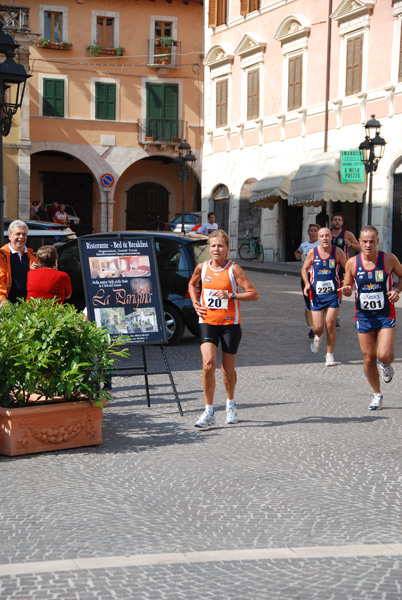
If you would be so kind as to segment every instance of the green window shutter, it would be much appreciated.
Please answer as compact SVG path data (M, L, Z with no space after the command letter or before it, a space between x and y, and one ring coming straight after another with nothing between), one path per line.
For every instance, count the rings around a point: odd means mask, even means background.
M178 84L170 84L147 83L146 88L147 97L146 99L147 115L146 136L152 136L156 139L178 137Z
M95 82L95 119L115 120L116 116L116 85L111 83Z
M42 112L43 116L49 116L64 117L64 79L49 79L45 78L43 81L43 108Z

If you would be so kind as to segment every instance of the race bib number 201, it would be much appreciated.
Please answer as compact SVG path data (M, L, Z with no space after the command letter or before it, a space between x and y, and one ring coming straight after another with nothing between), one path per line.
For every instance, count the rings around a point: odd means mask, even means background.
M362 310L380 310L384 308L384 292L372 292L370 293L360 293L360 305Z
M212 309L228 309L228 299L222 299L218 298L215 294L218 290L206 289L204 293L205 304L207 308Z

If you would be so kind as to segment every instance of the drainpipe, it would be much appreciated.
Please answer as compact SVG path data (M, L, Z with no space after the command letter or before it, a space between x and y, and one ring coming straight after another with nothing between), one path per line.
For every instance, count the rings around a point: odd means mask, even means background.
M328 148L328 123L329 111L328 104L329 106L330 83L330 74L331 52L331 28L332 24L330 16L332 12L332 0L329 0L328 5L328 17L327 40L327 50L326 73L326 85L325 108L325 119L324 142L324 152L327 152Z

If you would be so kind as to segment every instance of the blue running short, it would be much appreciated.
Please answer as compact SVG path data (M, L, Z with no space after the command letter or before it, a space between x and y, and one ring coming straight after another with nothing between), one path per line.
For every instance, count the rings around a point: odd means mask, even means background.
M324 299L321 295L319 301L317 295L314 299L310 301L311 311L320 311L330 307L335 308L339 308L340 304L340 298L334 293L328 294L328 298Z
M370 319L365 317L360 316L355 318L355 326L358 333L365 333L378 330L389 328L394 328L396 324L395 319L391 319L387 317L371 317Z
M214 343L217 347L220 339L221 341L222 351L228 354L236 354L242 337L242 333L240 324L224 325L212 325L205 323L201 323L199 326L199 332L200 346L204 343Z

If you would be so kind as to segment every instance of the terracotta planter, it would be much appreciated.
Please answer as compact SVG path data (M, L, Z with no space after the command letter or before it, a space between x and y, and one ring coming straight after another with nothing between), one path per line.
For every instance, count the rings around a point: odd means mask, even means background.
M46 49L67 50L71 50L72 48L72 44L64 44L66 45L55 43L47 43L43 45L42 42L38 41L37 43L37 47Z
M0 455L13 456L87 446L98 445L102 443L102 422L103 410L87 400L82 401L16 408L0 408Z

